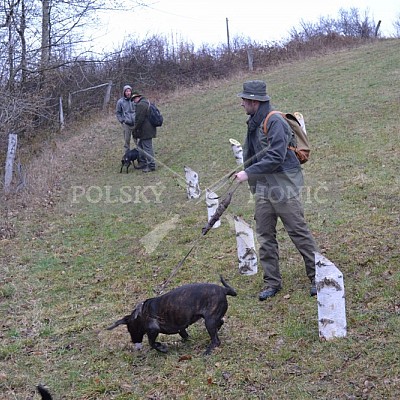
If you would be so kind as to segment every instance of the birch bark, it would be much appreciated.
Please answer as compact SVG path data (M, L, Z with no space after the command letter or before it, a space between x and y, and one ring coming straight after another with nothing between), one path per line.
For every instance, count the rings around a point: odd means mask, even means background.
M237 163L237 165L242 165L243 163L243 152L241 144L237 140L230 138L232 139L229 139L233 153Z
M206 189L206 201L208 216L208 223L214 214L219 204L218 198L217 194L212 191L208 189ZM220 218L218 221L216 221L212 228L216 228L220 226L221 224Z
M307 134L304 118L302 114L303 113L298 112L294 112L294 115L299 122L305 133Z
M239 273L243 275L253 275L257 273L258 266L257 258L254 241L254 234L252 229L250 225L246 223L243 219L237 216L234 216L234 221L236 234L237 244L237 250L239 265Z
M197 172L186 166L184 168L187 187L187 195L188 199L200 198L201 192L199 184L199 177Z
M340 337L345 337L347 333L347 329L345 305L345 292L343 274L332 262L320 254L315 252L315 257L316 277L315 281L317 289L318 315L319 337L322 339L329 340Z

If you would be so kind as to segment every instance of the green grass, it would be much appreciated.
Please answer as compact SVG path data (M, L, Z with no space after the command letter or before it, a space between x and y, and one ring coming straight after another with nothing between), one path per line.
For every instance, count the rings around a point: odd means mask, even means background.
M398 120L399 104L400 40L376 41L362 47L284 65L273 71L261 71L171 94L159 103L166 122L154 142L159 168L154 174L119 173L123 139L113 113L81 127L54 136L55 146L43 151L28 167L29 191L7 201L2 208L3 227L14 233L1 239L0 314L0 391L2 399L33 399L35 387L40 381L50 387L55 399L360 399L400 399L400 299L400 219L400 161ZM238 273L235 236L230 217L240 215L253 225L254 204L245 185L238 189L220 227L200 236L208 214L204 201L187 200L183 167L188 166L199 172L201 189L208 188L237 166L228 142L231 137L243 142L246 117L236 95L241 89L244 79L266 79L273 104L283 111L302 111L313 148L311 161L304 166L306 185L304 196L306 216L323 253L340 268L345 277L348 338L327 342L319 341L316 300L308 297L308 284L302 261L280 223L278 232L284 288L276 297L260 304L257 297L262 284L262 274L243 276ZM239 296L228 298L229 306L220 335L222 344L209 358L202 355L209 341L204 325L198 322L189 328L190 340L182 344L177 335L159 337L170 347L167 356L150 349L145 338L143 351L135 351L124 326L109 332L106 327L132 310L136 303L154 294L195 242L197 246L173 278L167 289L193 281L217 282L220 272L237 290ZM223 195L227 189L225 185L217 194Z

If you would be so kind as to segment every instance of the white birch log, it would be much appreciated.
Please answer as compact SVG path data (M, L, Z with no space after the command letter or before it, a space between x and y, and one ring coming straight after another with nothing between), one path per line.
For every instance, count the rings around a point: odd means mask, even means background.
M8 149L5 168L5 179L4 183L5 193L9 193L13 175L13 170L14 162L16 154L17 146L17 135L15 134L9 133Z
M206 191L206 201L208 216L208 223L213 215L214 215L219 204L218 197L216 193L207 188ZM221 224L221 222L219 218L212 227L212 229L215 228L219 227Z
M345 303L345 292L343 274L332 262L320 254L316 252L315 257L316 276L315 281L317 289L318 315L319 337L322 339L329 340L341 337L345 337L347 333L347 329Z
M303 113L298 112L294 112L294 115L299 122L305 133L306 134L307 134L304 118L302 114Z
M257 255L255 250L254 235L253 231L250 225L246 223L243 219L237 216L234 216L235 229L236 233L237 245L237 250L239 265L239 273L243 275L253 275L257 273L258 267Z
M188 199L195 199L200 197L201 193L200 187L199 184L199 177L197 172L186 166L184 168L187 187L187 195Z
M231 147L235 158L238 166L243 164L243 152L241 144L236 140L232 138L228 140L231 144Z

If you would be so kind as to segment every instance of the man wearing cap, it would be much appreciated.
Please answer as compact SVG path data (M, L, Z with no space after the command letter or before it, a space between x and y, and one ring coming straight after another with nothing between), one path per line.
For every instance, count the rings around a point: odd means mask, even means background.
M250 189L255 196L255 214L257 238L260 246L259 251L260 263L263 269L264 288L259 294L260 302L274 296L282 289L282 279L279 266L279 253L276 228L278 218L280 218L290 238L303 258L307 276L311 284L310 289L310 296L317 295L315 284L315 269L314 252L319 250L304 218L304 212L300 197L301 191L304 184L302 170L294 151L287 148L292 135L291 129L283 117L278 114L273 114L269 119L267 125L268 135L264 134L262 127L263 121L271 110L270 98L267 94L266 83L260 80L244 82L242 92L237 95L243 99L241 104L249 116L247 123L247 134L243 150L244 170L237 173L235 178L239 182L248 181Z
M143 172L148 172L155 171L156 166L155 163L152 139L156 137L157 129L150 122L148 118L150 103L146 98L137 91L133 91L132 98L136 106L136 111L135 124L133 132L133 137L138 139L139 160L139 164Z
M125 85L123 88L123 96L117 101L116 106L116 116L118 120L123 126L124 144L124 148L125 152L130 150L130 142L133 131L135 120L135 105L132 101L131 97L132 93L132 87L129 85Z

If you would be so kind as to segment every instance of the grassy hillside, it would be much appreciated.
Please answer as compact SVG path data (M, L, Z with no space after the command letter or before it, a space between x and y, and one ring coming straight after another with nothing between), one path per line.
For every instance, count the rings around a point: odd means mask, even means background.
M0 391L2 399L34 399L35 385L42 381L60 399L400 399L400 271L400 178L400 162L398 118L400 102L400 40L375 42L367 46L281 66L273 71L255 73L174 93L158 103L166 120L154 142L159 169L153 173L119 173L123 142L121 130L112 114L51 139L49 147L30 162L27 172L29 191L2 204L0 299ZM307 220L324 255L340 268L345 278L348 337L328 342L319 341L316 298L309 298L308 283L301 259L280 224L279 237L284 289L274 298L262 303L257 300L263 274L248 276L239 275L232 215L240 215L253 225L254 204L244 184L236 192L220 226L201 238L201 229L208 219L204 200L187 200L183 167L188 166L199 172L201 189L206 190L237 166L228 141L231 137L243 142L246 118L237 95L245 79L265 79L274 105L283 111L302 111L313 148L311 161L304 166L306 182L304 197ZM210 339L202 322L189 327L190 341L182 344L177 335L159 337L170 349L166 356L150 349L145 339L142 352L135 351L125 326L107 332L107 327L131 311L137 302L152 296L195 242L195 248L166 289L190 282L217 282L221 273L238 291L238 297L228 297L229 306L220 335L222 344L209 358L202 355ZM216 192L223 196L228 188L227 184Z

